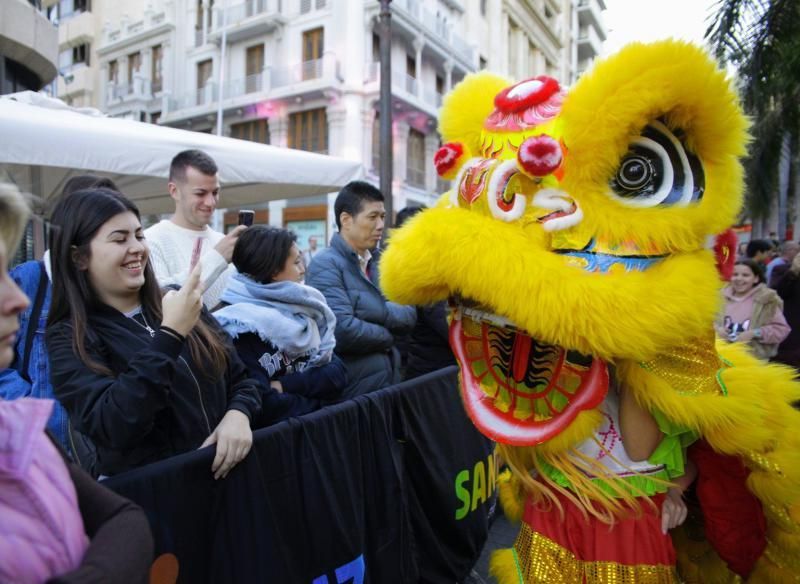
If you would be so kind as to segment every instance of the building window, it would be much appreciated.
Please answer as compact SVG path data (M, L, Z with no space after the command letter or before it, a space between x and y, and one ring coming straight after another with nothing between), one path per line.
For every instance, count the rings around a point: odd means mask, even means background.
M0 75L0 94L8 94L26 90L39 91L42 87L42 83L39 77L24 65L9 58L0 57L0 61L5 60L5 75Z
M246 70L245 89L247 93L252 93L263 89L262 85L264 65L264 45L260 44L247 48L246 53Z
M91 4L90 0L61 0L47 8L47 16L50 21L56 24L60 21L75 15L85 12L91 11Z
M116 85L118 82L119 69L117 60L113 60L108 63L108 81Z
M141 68L141 52L137 52L132 54L128 55L128 60L127 83L130 91L132 90L134 82L135 75L139 73Z
M407 75L412 78L416 79L417 75L416 66L416 59L410 55L406 54L406 67Z
M425 138L424 134L414 129L410 129L407 144L407 159L406 180L409 185L420 188L425 188Z
M212 62L211 58L197 63L197 105L203 104L210 100L212 96L208 96L206 90L206 86L210 80L212 75Z
M509 65L508 69L512 78L522 78L523 76L519 69L519 51L520 53L519 41L521 33L521 30L514 20L509 20L509 40L508 44L509 56Z
M480 11L481 15L485 17L487 14L487 0L480 0Z
M302 41L303 47L302 80L316 79L321 77L321 60L324 49L324 29L322 27L304 32Z
M372 34L372 58L373 62L380 62L380 35L374 32Z
M163 90L162 66L163 60L163 48L161 45L157 45L152 48L151 71L151 90L154 94Z
M314 9L321 9L325 7L327 3L327 0L300 0L300 14L306 14L310 12Z
M291 148L326 154L328 150L328 136L327 117L325 108L321 108L289 114L289 125L288 146Z
M265 144L270 144L268 119L260 119L231 125L231 137L243 140Z
M150 123L154 124L158 124L160 120L161 116L161 111L156 111L158 112L152 112L150 115Z
M539 71L540 64L538 58L539 52L535 44L531 41L529 41L528 53L529 53L529 68L528 75L539 75L547 73L546 71Z
M196 5L196 14L195 29L201 31L203 30L203 25L204 7L203 9L204 0L197 0Z
M75 66L79 64L84 64L89 67L91 49L89 43L84 43L60 52L59 57L59 67L61 74L69 71Z

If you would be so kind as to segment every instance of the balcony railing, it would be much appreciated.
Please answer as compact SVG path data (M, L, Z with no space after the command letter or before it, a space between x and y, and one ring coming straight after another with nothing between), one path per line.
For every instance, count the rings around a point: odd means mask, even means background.
M413 95L417 95L417 86L418 86L416 78L409 75L405 75L405 88L407 92Z
M410 167L407 167L406 178L406 182L410 185L419 188L425 188L425 173L424 169L418 169Z
M106 105L112 105L116 102L128 100L151 100L155 98L155 93L162 91L162 81L158 80L154 82L147 78L135 76L130 83L120 83L108 82L106 85Z
M282 68L276 68L268 67L261 72L226 82L223 87L222 96L223 100L234 99L247 95L267 92L306 82L325 79L333 82L339 78L339 63L333 54L327 54L321 59L299 63L293 66ZM170 98L168 104L168 110L173 111L215 103L218 98L218 84L214 81L209 81L204 88L193 90L183 95Z
M306 61L290 67L273 69L272 76L274 87L283 87L306 81L316 80L327 76L334 77L339 77L339 66L338 61L332 54L319 59Z
M321 9L325 7L327 3L326 0L300 0L300 14L306 14L310 12L315 9Z
M172 20L165 11L156 12L146 11L144 17L140 20L130 23L123 21L118 28L114 29L106 28L104 31L103 46L112 44L129 37L134 37L154 28L166 24L172 24Z
M433 82L429 87L423 84L422 96L419 93L420 80L395 70L392 74L392 88L393 92L404 93L421 100L424 104L436 109L442 106L443 95L433 88ZM374 83L380 81L380 63L376 62L367 63L364 77L366 83Z
M459 35L453 29L453 24L428 10L419 0L393 0L393 7L403 12L409 17L417 21L432 36L451 46L456 55L469 63L473 63L474 57L474 49Z
M215 9L213 13L213 20L211 28L211 32L218 33L223 25L227 27L251 18L273 14L274 15L283 13L283 4L288 0L245 0L244 2L229 7L225 9L221 7Z

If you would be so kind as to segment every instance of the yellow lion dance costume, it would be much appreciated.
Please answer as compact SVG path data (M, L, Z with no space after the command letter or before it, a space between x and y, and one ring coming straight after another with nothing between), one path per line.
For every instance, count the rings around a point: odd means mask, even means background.
M382 260L382 286L390 299L411 305L451 299L451 344L459 363L462 399L474 425L493 440L514 474L500 486L505 512L523 521L514 549L496 552L491 569L500 582L777 582L800 581L800 517L796 505L800 491L800 414L789 405L800 397L791 370L758 361L737 344L715 343L713 322L720 306L720 281L709 242L733 223L742 203L742 169L737 159L745 153L748 126L728 81L702 49L681 42L668 41L647 45L632 45L598 65L567 94L552 78L539 77L516 84L484 72L469 76L446 97L439 124L446 143L434 158L439 174L454 181L452 190L394 234ZM672 532L673 560L648 560L648 535L635 531L642 521L657 522L666 491L693 465L697 470L695 486L702 517ZM627 459L620 432L620 396L627 396L656 423L664 438L645 460ZM597 549L578 553L582 535L561 526L576 514ZM611 526L632 528L610 551L601 549Z

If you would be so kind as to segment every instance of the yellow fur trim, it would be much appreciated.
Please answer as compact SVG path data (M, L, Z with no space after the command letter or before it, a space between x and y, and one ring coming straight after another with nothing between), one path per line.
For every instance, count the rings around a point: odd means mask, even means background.
M469 74L444 98L439 120L439 128L444 142L460 142L465 149L463 160L468 159L472 154L479 151L481 132L484 120L490 115L494 108L494 98L497 93L510 84L508 79L486 72Z
M568 264L563 256L544 250L537 243L538 226L494 221L463 209L437 207L420 214L413 223L394 232L381 261L381 285L386 294L395 301L407 304L428 304L458 293L495 309L496 313L509 319L538 339L611 360L615 358L651 359L663 348L683 344L685 340L706 335L719 307L719 283L711 253L705 250L673 256L643 272L605 274L587 273Z
M505 470L498 476L497 481L498 495L505 517L516 524L522 519L526 495L525 491L520 481L510 471Z
M500 584L524 584L519 575L519 569L515 560L513 549L500 549L492 553L490 558L489 571L490 575Z

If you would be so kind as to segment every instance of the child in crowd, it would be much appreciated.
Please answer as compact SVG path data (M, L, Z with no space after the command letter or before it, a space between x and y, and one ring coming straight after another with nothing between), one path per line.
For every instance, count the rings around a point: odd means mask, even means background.
M302 284L305 266L295 235L289 230L255 225L240 235L233 253L233 263L239 273L231 279L222 297L221 308L213 314L223 327L234 339L234 343L251 376L261 382L263 402L261 424L265 425L318 409L323 402L338 398L347 381L345 366L333 353L336 320L320 291Z
M85 582L142 583L147 581L153 550L152 538L143 512L129 501L104 488L66 458L54 439L44 432L53 408L53 400L22 397L14 401L0 400L0 518L0 581L20 583L81 583ZM28 209L19 193L9 185L0 185L0 371L12 363L19 314L28 307L29 301L7 272L7 262L17 246L28 215Z
M212 470L215 478L223 478L248 452L252 443L251 422L260 410L261 396L224 334L209 315L202 315L200 269L197 265L180 291L170 290L163 298L150 265L138 211L133 202L117 192L106 189L91 189L77 192L61 201L61 224L51 231L53 288L46 340L49 351L53 386L73 425L94 442L97 450L97 471L103 475L112 475L209 444L217 444Z

